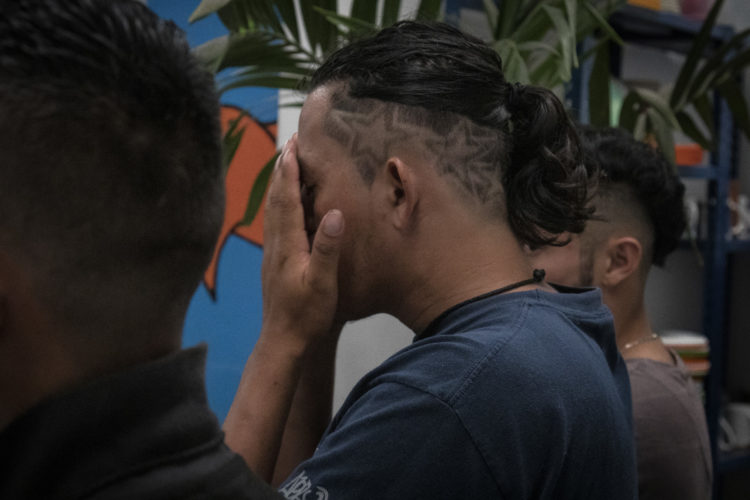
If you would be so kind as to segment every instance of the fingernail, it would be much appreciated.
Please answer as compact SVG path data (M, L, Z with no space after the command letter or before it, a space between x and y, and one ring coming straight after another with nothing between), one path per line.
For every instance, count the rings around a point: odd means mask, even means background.
M328 236L338 236L342 232L343 228L343 217L342 213L338 210L330 210L326 215L322 223L322 229L324 233Z

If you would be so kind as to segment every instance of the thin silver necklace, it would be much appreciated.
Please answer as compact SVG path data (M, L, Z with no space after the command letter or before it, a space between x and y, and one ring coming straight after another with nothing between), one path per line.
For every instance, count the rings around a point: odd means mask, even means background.
M627 350L638 345L656 340L660 338L658 334L654 333L651 333L646 336L640 338L625 344L620 350L623 351Z

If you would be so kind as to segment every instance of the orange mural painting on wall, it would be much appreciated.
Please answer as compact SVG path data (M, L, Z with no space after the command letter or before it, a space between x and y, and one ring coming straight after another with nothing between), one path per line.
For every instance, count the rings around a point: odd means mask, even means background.
M216 298L217 270L222 250L229 236L235 235L255 245L263 246L263 197L267 180L276 152L276 143L277 127L275 123L265 124L258 121L241 109L233 106L223 105L221 111L221 124L224 132L232 128L236 131L238 140L226 174L226 200L225 217L213 257L204 275L204 283L212 298ZM260 190L258 194L252 192L254 187L256 191Z

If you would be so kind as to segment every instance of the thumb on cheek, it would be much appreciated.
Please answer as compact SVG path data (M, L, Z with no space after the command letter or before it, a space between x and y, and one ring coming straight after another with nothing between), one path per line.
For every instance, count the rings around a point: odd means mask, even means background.
M326 236L333 237L340 235L343 229L343 214L338 210L335 209L328 212L322 221L321 228L323 232Z

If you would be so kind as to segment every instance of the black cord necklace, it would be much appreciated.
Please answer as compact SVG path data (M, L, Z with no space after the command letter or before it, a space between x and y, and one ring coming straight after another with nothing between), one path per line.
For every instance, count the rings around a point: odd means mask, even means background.
M546 274L544 269L534 269L531 278L513 283L495 290L490 291L462 302L451 307L441 314L435 319L419 334L415 336L415 341L424 339L433 335L439 323L448 315L455 310L466 305L473 303L492 296L498 295L530 284L542 282Z

